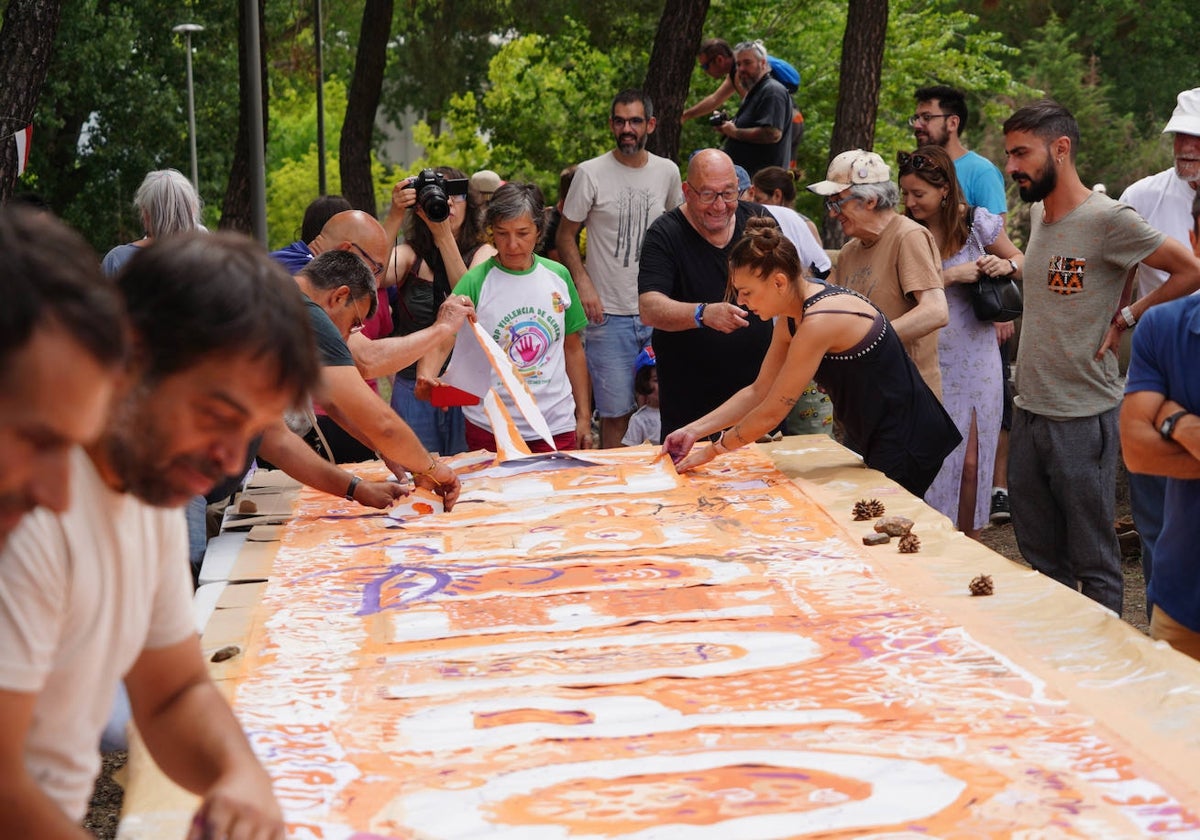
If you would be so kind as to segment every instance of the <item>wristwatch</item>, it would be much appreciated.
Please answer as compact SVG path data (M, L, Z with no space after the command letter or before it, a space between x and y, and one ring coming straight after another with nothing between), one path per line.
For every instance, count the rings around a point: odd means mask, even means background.
M704 313L708 304L706 303L701 303L696 306L694 313L694 320L697 327L703 328L704 326L703 319Z
M1180 410L1165 417L1159 428L1159 432L1162 438L1167 441L1172 441L1176 425L1181 418L1190 412L1184 410Z
M1121 331L1134 327L1139 319L1134 315L1130 306L1123 306L1113 318L1111 323L1117 327Z
M1011 267L1012 270L1008 276L1015 276L1018 272L1018 266L1014 259L1010 258L1007 261Z

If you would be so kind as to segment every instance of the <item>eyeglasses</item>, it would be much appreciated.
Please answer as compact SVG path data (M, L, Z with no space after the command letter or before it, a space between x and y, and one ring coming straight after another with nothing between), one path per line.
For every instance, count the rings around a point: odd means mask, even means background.
M736 202L739 196L739 190L735 187L720 191L709 189L698 189L692 188L689 182L689 194L696 197L699 203L703 205L710 205L716 202L718 199L728 204Z
M835 215L841 215L843 206L848 202L852 200L858 200L859 196L850 195L839 199L825 198L824 205L828 214Z
M356 243L351 242L350 246L356 250L368 265L374 276L377 280L381 278L385 271L385 266L376 261L360 246Z
M941 114L915 114L909 117L907 122L910 127L914 127L920 124L927 124L938 118L945 118L954 114L939 113Z
M636 117L627 119L615 116L612 116L610 119L613 126L619 129L627 125L636 129L640 128L646 124L646 119L642 117Z
M355 319L351 326L349 331L351 334L359 332L364 328L364 320L359 311L358 301L351 299L348 302L354 307Z
M911 171L916 170L937 171L938 167L932 159L924 155L918 154L912 154L902 151L897 153L897 160L899 168L903 170L907 169Z
M709 67L711 63L711 58L710 60L702 61L700 64L702 71L707 72Z

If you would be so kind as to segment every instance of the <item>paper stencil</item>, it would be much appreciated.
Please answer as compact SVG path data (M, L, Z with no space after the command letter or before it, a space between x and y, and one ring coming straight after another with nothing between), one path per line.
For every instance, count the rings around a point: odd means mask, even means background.
M504 478L494 472L465 474L462 500L452 512L394 522L386 517L324 518L340 501L306 490L276 556L234 693L235 710L275 783L293 838L511 838L515 840L792 838L1099 838L1200 836L1200 820L1096 718L929 608L884 582L845 532L752 446L681 478L648 447L599 452L594 464Z
M449 366L440 379L445 382L482 398L492 389L489 370L494 371L517 408L537 433L551 448L555 448L553 435L531 392L505 353L477 322L469 322L457 334L454 352ZM491 409L487 409L490 422L498 440L511 425L511 417L506 424L497 424L493 418Z

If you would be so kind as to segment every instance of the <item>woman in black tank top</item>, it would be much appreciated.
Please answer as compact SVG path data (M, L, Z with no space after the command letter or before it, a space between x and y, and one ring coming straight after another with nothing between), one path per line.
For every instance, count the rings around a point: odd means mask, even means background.
M403 227L404 241L393 248L384 283L389 292L395 336L409 335L428 328L435 322L439 308L469 267L489 258L496 250L484 242L481 212L466 195L449 195L450 216L442 223L430 222L416 204L416 194L407 179L396 184L384 228L394 239ZM397 372L393 385L391 407L409 424L428 449L447 455L467 450L461 409L442 410L415 396L417 362ZM465 173L450 167L438 167L435 171L449 179L465 179Z
M741 240L733 247L730 257L730 285L740 304L764 319L776 318L772 342L755 381L708 415L666 436L663 446L681 472L700 466L722 453L754 441L778 425L811 379L815 379L830 396L835 416L843 425L846 445L860 454L869 467L879 470L918 497L925 492L944 459L962 440L957 428L915 368L887 319L865 298L849 290L816 283L803 276L796 249L769 219L751 219ZM692 451L697 440L725 429L721 436L708 446Z

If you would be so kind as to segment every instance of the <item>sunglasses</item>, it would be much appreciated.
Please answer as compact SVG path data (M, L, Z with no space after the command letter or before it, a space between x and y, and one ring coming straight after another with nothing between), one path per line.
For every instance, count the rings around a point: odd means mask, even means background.
M912 154L902 151L897 153L897 162L901 170L914 170L937 171L938 167L932 159L924 155L918 154Z

